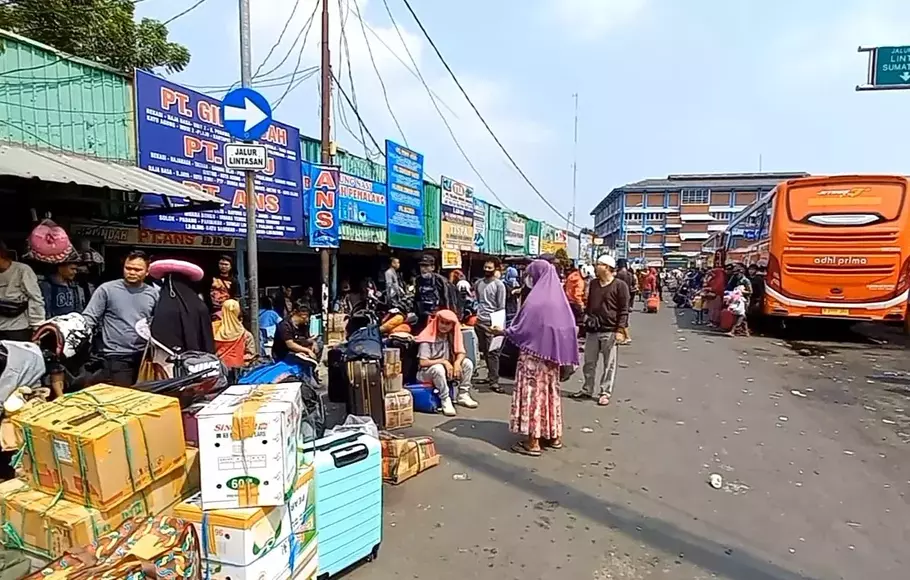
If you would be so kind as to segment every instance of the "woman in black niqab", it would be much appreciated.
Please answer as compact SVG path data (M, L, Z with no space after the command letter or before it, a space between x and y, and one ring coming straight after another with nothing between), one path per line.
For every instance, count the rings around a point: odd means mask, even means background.
M213 330L210 313L204 302L192 288L190 279L181 273L171 272L163 278L159 299L150 328L151 334L154 339L169 349L181 352L190 351L215 352Z

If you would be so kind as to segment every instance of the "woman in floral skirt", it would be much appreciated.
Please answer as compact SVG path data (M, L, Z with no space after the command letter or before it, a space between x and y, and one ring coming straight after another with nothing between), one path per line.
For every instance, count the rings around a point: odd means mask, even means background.
M516 372L510 416L510 430L524 437L511 448L514 452L536 457L540 455L542 447L559 450L562 446L562 413L560 387L560 365L578 366L577 326L557 272L553 265L543 260L535 260L527 268L528 284L531 290L511 325L505 331L505 335L520 351Z

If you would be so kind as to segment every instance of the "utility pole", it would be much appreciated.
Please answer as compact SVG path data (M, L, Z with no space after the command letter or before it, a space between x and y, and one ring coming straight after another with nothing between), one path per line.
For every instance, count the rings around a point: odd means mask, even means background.
M576 217L577 176L577 160L578 138L578 105L579 97L578 93L573 94L574 102L574 132L573 155L572 199L572 210L569 216L574 224ZM568 232L570 224L567 219L566 229Z
M254 181L254 172L247 170L245 174L245 195L247 235L247 258L250 332L253 338L255 352L260 353L260 334L258 314L259 310L258 265L257 212L257 200ZM250 88L252 81L250 14L250 0L239 0L240 34L240 45L241 83L244 88Z
M329 17L328 0L322 0L321 33L322 38L321 47L321 162L326 165L332 163L331 140L331 102L332 80L331 62L329 42ZM330 274L330 254L327 248L320 249L322 288L322 302L323 312L328 314ZM323 339L327 340L327 315L322 326Z

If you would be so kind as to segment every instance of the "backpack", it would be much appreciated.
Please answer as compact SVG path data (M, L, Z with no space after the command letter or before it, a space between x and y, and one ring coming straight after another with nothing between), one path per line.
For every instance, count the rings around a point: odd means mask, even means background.
M440 306L441 298L438 286L436 274L431 273L422 275L417 279L417 284L415 300L415 308L419 317L426 317L435 312Z

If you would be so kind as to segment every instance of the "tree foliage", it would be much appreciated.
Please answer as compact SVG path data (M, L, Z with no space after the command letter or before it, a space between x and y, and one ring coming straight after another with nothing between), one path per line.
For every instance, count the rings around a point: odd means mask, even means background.
M138 22L134 18L135 0L0 0L0 27L45 44L67 53L101 63L131 74L134 68L146 70L163 67L169 72L179 72L187 66L190 60L190 52L182 45L168 41L167 25L159 21L145 18Z

